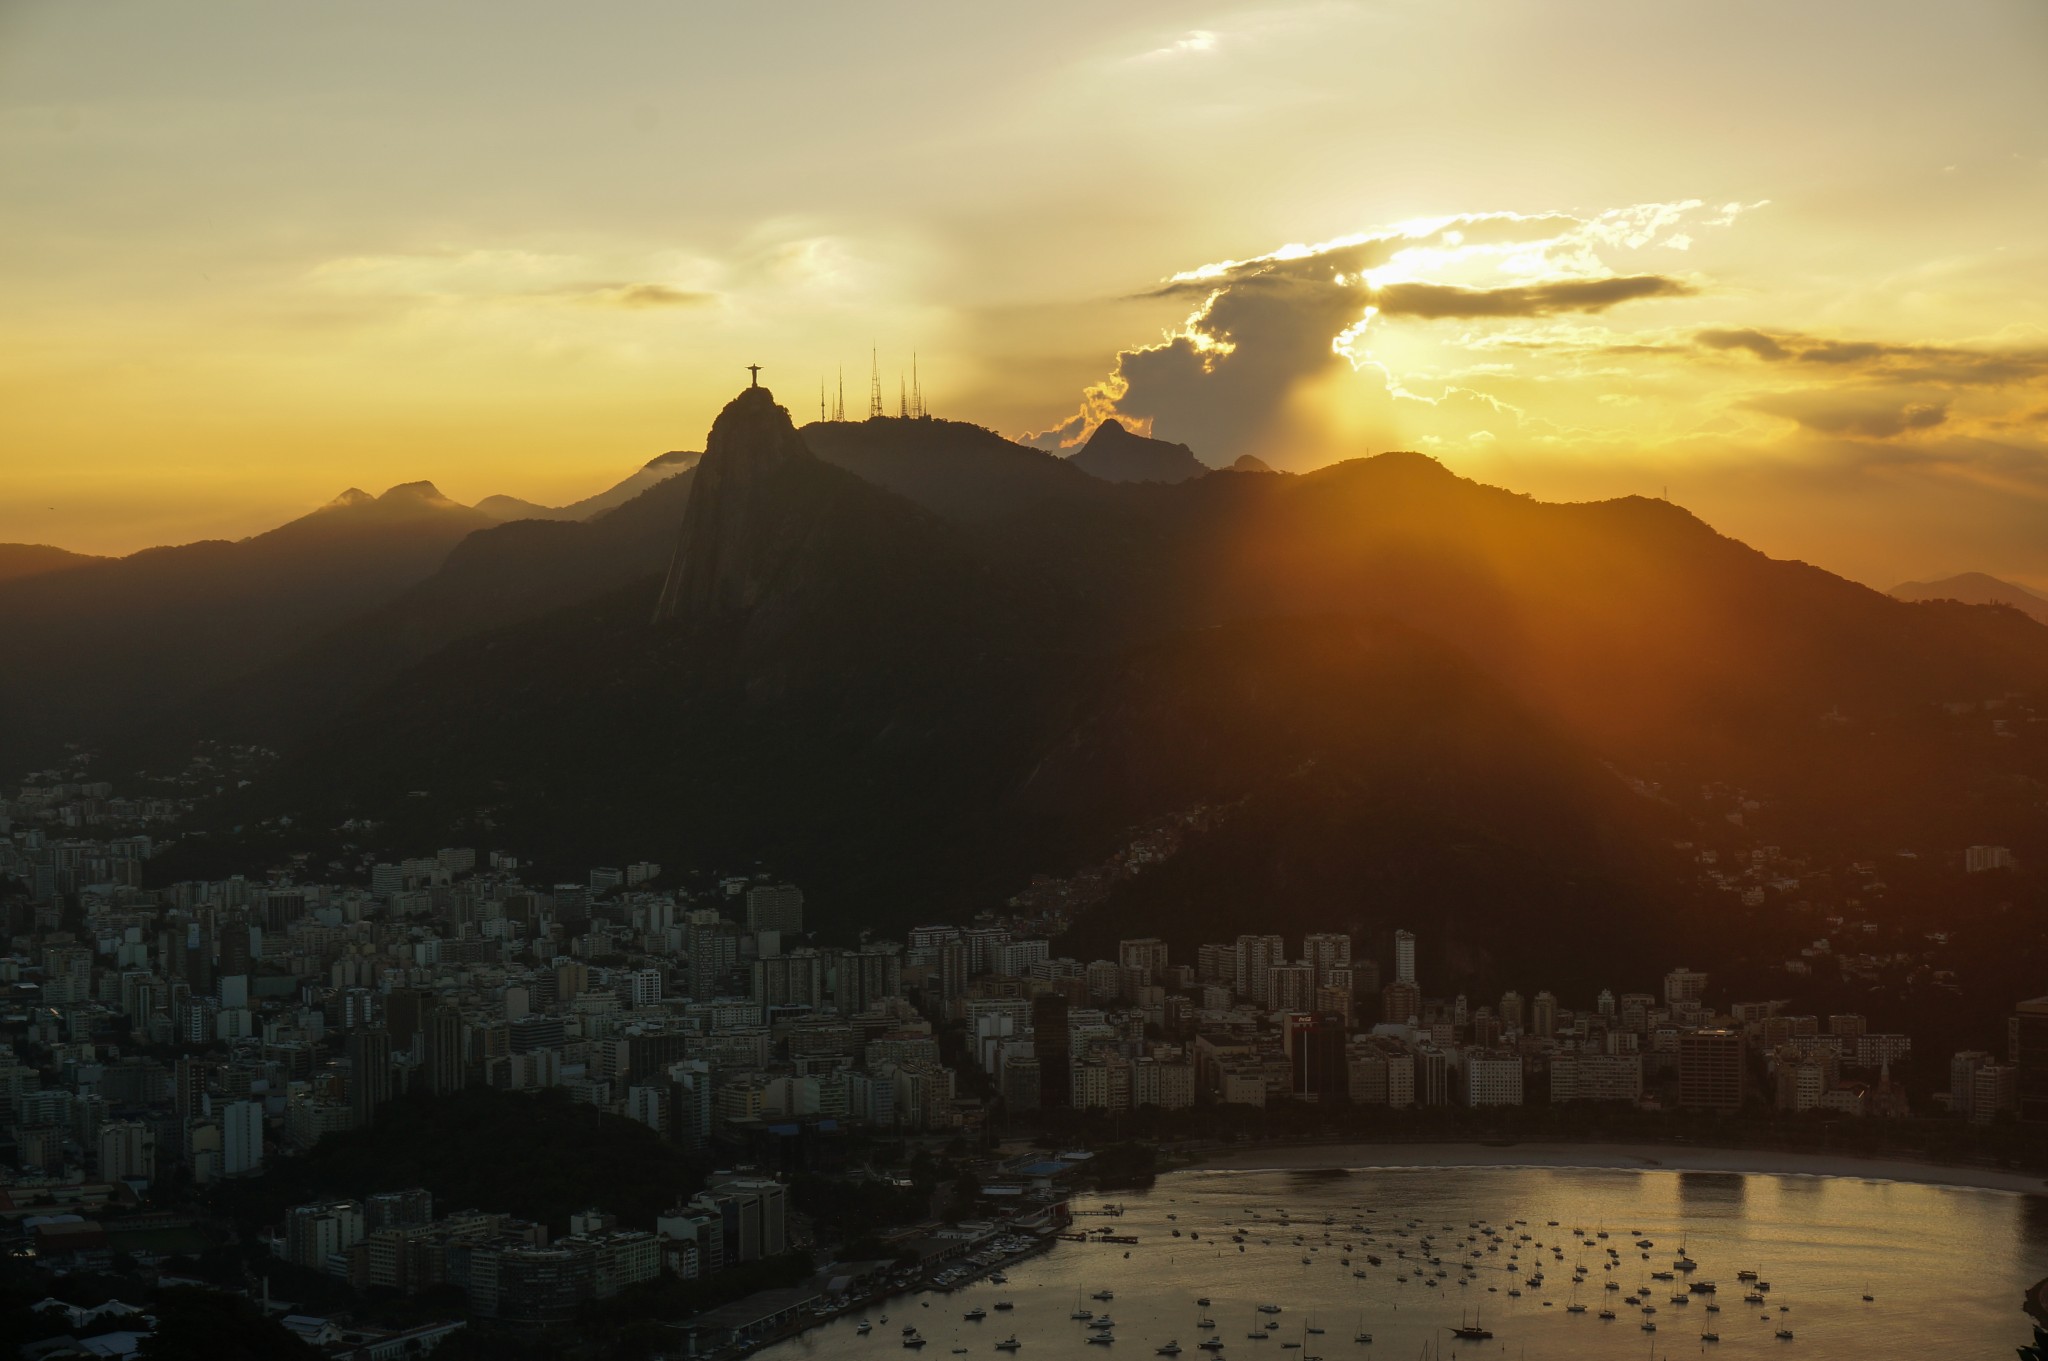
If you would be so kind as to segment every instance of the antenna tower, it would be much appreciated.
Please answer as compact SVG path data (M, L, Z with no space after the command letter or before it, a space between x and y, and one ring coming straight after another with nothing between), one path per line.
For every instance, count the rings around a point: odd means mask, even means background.
M878 350L871 350L871 384L869 418L874 419L882 417L884 413L879 376L878 357Z
M819 419L822 424L826 419L826 385L821 375L820 390L820 411Z
M844 422L845 415L843 365L838 369L837 392L832 419L836 422Z
M919 419L927 419L928 415L923 402L921 392L921 386L918 379L917 357L914 351L913 356L912 387L912 414Z
M899 371L899 419L908 419L910 414L907 395L908 391L907 386Z

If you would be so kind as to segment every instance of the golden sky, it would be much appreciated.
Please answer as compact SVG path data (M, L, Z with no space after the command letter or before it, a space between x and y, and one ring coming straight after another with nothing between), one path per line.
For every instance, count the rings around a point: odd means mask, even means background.
M2048 10L2034 0L1974 3L1605 3L1421 0L1259 6L621 3L5 0L0 35L0 538L104 552L261 530L339 493L427 477L464 502L502 492L552 504L591 494L662 450L693 447L753 360L799 420L815 417L815 385L842 365L857 414L877 346L890 402L914 351L933 410L1055 445L1112 410L1223 464L1245 451L1292 469L1392 448L1422 448L1460 472L1553 499L1668 492L1730 534L1879 585L1977 568L2048 588Z

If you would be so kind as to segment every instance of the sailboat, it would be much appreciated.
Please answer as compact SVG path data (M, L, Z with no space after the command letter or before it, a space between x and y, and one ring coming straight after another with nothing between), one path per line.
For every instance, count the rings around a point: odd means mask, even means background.
M1359 1329L1354 1337L1354 1343L1370 1345L1373 1340L1372 1334L1364 1328L1363 1316L1361 1312L1359 1320Z
M1470 1325L1463 1323L1461 1314L1461 1326L1451 1330L1452 1336L1461 1340L1490 1340L1495 1336L1491 1331L1483 1327L1476 1312L1474 1318Z

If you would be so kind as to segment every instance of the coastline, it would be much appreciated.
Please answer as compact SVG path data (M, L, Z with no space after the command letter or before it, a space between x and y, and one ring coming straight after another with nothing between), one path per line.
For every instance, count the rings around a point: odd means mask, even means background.
M1925 1163L1901 1158L1870 1158L1761 1149L1632 1144L1541 1142L1503 1144L1467 1143L1372 1143L1368 1142L1219 1147L1199 1151L1161 1171L1267 1171L1404 1169L1438 1167L1479 1168L1541 1168L1653 1172L1712 1172L1897 1182L2032 1195L2048 1195L2048 1179L1999 1169Z

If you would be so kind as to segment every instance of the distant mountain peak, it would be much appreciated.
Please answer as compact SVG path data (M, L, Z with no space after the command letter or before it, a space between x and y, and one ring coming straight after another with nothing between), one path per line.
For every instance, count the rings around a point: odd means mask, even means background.
M456 504L442 494L435 484L426 480L393 485L377 498L378 503L389 504L419 503L440 504Z
M1132 433L1120 420L1112 417L1100 423L1080 451L1072 456L1072 463L1094 476L1111 482L1181 482L1210 471L1185 444L1172 443Z
M1981 572L1971 571L1935 580L1900 583L1887 593L1898 599L1914 602L1948 599L1968 604L1993 604L2010 606L2048 625L2048 598L2017 584Z
M320 509L345 509L372 503L375 499L360 488L350 487L324 505Z
M1265 473L1270 473L1275 470L1262 460L1251 454L1246 454L1241 456L1230 465L1230 470L1238 472Z

